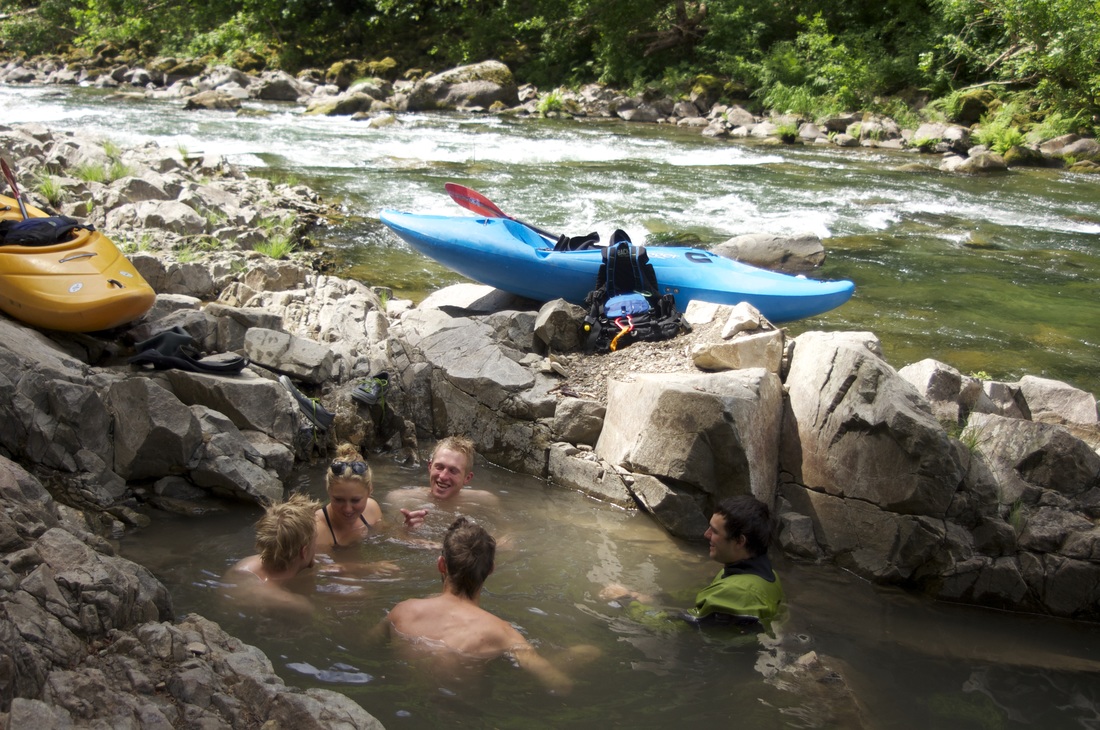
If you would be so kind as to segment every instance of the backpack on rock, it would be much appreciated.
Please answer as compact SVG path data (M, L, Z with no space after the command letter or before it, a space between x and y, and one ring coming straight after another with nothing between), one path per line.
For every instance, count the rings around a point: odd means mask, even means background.
M690 332L690 327L676 308L674 297L670 294L661 295L655 272L643 247L634 245L623 230L615 230L608 247L603 250L603 261L597 275L597 288L587 295L586 301L589 311L584 320L584 328L587 335L585 350L589 352L602 351L616 351L635 341L658 341L672 338L682 330Z

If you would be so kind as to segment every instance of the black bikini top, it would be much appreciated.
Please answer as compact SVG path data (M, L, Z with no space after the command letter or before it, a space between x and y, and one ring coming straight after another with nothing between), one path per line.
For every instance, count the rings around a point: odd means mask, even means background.
M322 513L325 519L326 524L328 527L333 540L333 547L338 548L343 547L338 543L329 517L327 513L327 505L322 507ZM368 535L370 531L370 524L365 519L361 512L359 516L361 522L367 527Z

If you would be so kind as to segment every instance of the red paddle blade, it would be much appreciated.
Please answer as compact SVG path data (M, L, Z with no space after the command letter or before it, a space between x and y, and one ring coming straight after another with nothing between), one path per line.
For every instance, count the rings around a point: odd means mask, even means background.
M12 190L14 196L19 206L21 214L25 221L28 217L27 209L17 185L14 175L6 160L0 157L0 164L3 174Z
M0 158L0 167L2 167L3 174L12 190L14 196L19 197L19 192L14 175L6 160L7 159Z
M454 183L449 182L444 185L446 190L457 204L480 215L497 218L513 218L504 212L485 196L470 188Z

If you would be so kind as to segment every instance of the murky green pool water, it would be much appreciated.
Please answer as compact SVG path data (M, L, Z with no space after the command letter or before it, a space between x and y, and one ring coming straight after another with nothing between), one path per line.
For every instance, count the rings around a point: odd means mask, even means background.
M1100 720L1100 626L936 603L895 590L877 588L839 570L777 561L791 610L775 641L725 632L704 633L658 621L635 621L597 596L602 586L615 582L662 594L670 604L683 606L716 572L703 547L674 541L648 519L486 464L479 464L474 484L500 495L500 511L470 513L506 544L486 585L482 606L515 624L550 658L579 643L597 647L602 655L587 667L566 667L578 685L569 697L556 697L504 660L455 676L441 677L366 639L367 632L400 600L438 593L437 551L411 545L397 528L338 558L345 564L389 559L401 568L391 576L318 575L298 586L317 606L310 621L258 616L227 599L218 579L229 565L253 551L253 524L259 509L237 507L196 520L159 515L153 527L126 536L121 552L149 567L170 589L178 612L197 611L265 651L288 684L336 689L356 699L389 728L504 728L709 727L719 723L751 728L901 728L1091 728ZM771 667L814 650L844 681L805 681ZM378 496L408 484L425 484L423 473L377 458L374 465ZM324 494L321 470L301 473L298 486L320 498ZM425 535L437 538L451 517L439 516Z

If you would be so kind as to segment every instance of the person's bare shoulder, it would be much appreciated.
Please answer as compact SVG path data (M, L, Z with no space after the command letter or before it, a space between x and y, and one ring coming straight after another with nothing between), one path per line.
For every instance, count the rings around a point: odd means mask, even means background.
M239 561L228 569L223 576L223 580L230 583L237 584L244 582L261 582L262 580L256 571L260 568L260 555L254 555L245 558Z
M491 631L490 636L495 647L501 654L530 647L525 637L509 622L494 615L488 614L492 619Z
M500 504L500 498L495 494L485 490L467 487L459 493L462 500L469 503L474 503L485 506L492 507L498 507Z
M430 501L430 493L427 487L413 487L401 487L390 490L382 499L383 502L390 505L405 506L412 504L424 503Z
M425 613L427 606L426 599L412 598L400 602L389 611L386 619L394 629L401 633L409 633Z

